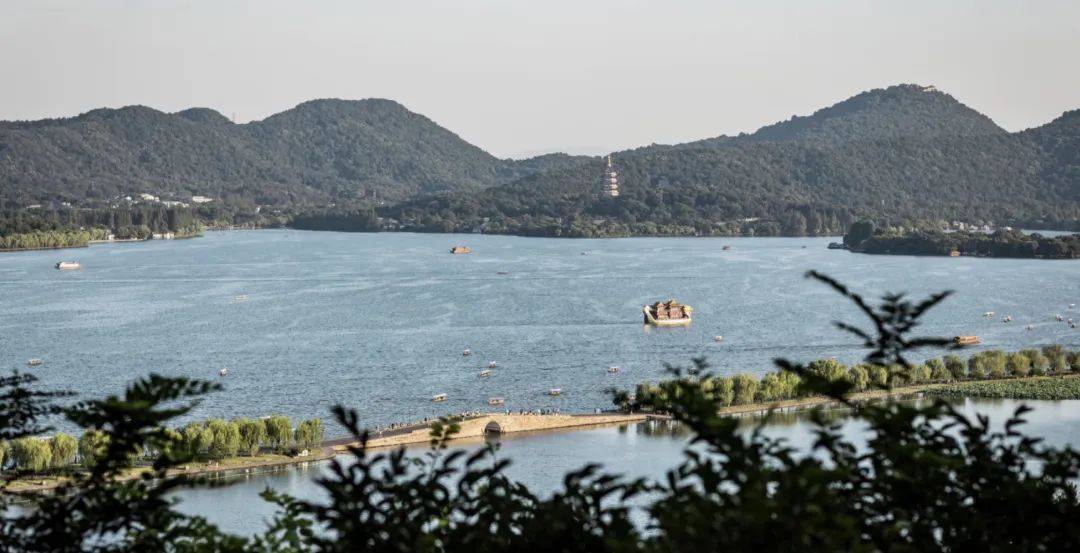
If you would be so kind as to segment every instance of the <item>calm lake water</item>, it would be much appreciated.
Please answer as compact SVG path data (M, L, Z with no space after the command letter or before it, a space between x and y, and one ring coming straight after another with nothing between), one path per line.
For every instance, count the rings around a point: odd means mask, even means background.
M922 332L932 335L978 334L986 347L1011 349L1057 343L1080 348L1080 332L1054 320L1057 313L1080 319L1080 311L1066 311L1069 303L1080 303L1080 262L860 255L825 248L828 238L644 238L605 240L568 240L471 235L359 234L270 230L208 233L200 239L102 245L84 249L0 254L0 364L25 369L26 359L41 358L46 363L31 369L46 387L72 390L87 398L117 392L130 380L149 371L216 380L219 368L229 367L224 390L206 399L193 416L259 416L278 412L294 417L326 417L331 404L357 408L365 423L377 424L485 408L488 396L505 396L507 409L556 407L568 412L610 406L605 389L661 378L665 362L687 365L693 357L705 356L722 372L766 372L777 355L803 360L834 356L851 363L863 355L852 338L830 326L834 319L862 322L854 309L828 288L803 278L806 269L820 269L872 297L888 291L907 291L918 297L949 287L957 294L928 315ZM640 325L642 304L673 297L696 308L691 328L650 330ZM63 272L51 268L59 260L80 260L84 270ZM490 360L499 363L490 379L476 377ZM455 243L471 246L471 255L449 255ZM428 399L435 393L448 393L449 401L433 405ZM550 399L545 393L551 387L563 387L563 396ZM623 368L617 375L606 374L609 364ZM996 311L996 319L982 318L983 311ZM1006 314L1014 316L1012 325L999 321Z
M657 480L681 462L690 438L684 428L653 422L572 432L559 432L525 436L505 436L501 438L498 456L512 461L507 473L512 478L528 485L535 493L546 494L563 489L563 475L595 461L603 464L606 472L624 475L628 478L644 477ZM234 479L222 487L189 489L177 494L179 511L204 516L223 529L232 533L251 534L262 531L276 509L261 499L258 494L269 487L311 501L321 501L326 497L313 479L327 471L327 464L321 464L305 469L290 469L279 473ZM1080 446L1080 401L1055 401L967 400L962 402L964 414L982 413L990 416L992 426L998 429L1022 402L1035 408L1024 417L1028 422L1022 429L1029 434L1043 438L1047 444L1057 446ZM765 431L768 435L786 440L788 444L802 452L809 451L813 441L813 427L803 414L785 416L770 424ZM861 447L869 434L863 423L849 419L842 424L842 433ZM419 446L408 449L412 454L423 455L428 448ZM757 421L748 418L745 428L748 432ZM458 447L468 449L480 447L475 443Z

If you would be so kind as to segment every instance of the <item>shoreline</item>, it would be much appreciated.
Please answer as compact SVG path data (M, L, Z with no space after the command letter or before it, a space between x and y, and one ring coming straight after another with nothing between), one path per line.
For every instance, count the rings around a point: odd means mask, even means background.
M90 240L85 244L81 245L61 246L46 246L30 248L8 249L0 249L0 253L11 253L41 251L89 248L96 245L122 243L135 243L155 241L167 241L184 240L197 238L202 236L202 233L182 236L175 236L171 238L149 238L141 239L137 238L125 239L101 240Z
M629 413L606 412L598 414L516 414L488 413L470 416L459 422L461 429L448 443L477 442L491 435L535 435L556 432L569 432L658 420L671 420L671 416L661 413L633 412ZM262 454L252 457L234 457L218 461L193 463L169 471L168 476L197 477L217 480L270 473L316 464L347 453L350 447L359 447L360 443L349 436L324 440L320 449L303 456L291 456L280 454ZM835 400L821 395L802 399L724 407L718 410L719 415L737 417L761 415L771 412L785 413L840 404ZM416 423L371 435L364 450L376 450L412 446L429 442L430 423ZM955 386L964 382L939 382L861 392L850 395L850 399L858 403L886 399L906 399L937 389ZM64 482L63 477L49 476L11 480L0 493L23 496L52 492ZM980 380L971 382L1032 382L1057 379L1079 379L1080 374L1018 377ZM148 471L148 467L136 467L118 480L133 480Z
M467 417L460 422L462 429L450 442L480 438L490 432L488 425L494 421L498 426L500 435L527 432L537 433L558 430L581 429L641 422L648 419L649 415L637 413L614 413L559 415L509 415L498 413L489 413ZM325 461L348 452L348 448L360 446L359 442L349 436L324 440L319 450L303 456L291 456L280 454L261 454L253 457L237 456L217 461L192 463L168 471L167 476L194 477L220 479L273 472ZM365 450L375 450L427 443L430 439L430 423L416 423L373 435L365 445ZM23 496L51 492L65 482L65 476L43 475L12 480L0 492L8 495ZM122 481L134 479L149 471L149 467L135 467L116 480Z

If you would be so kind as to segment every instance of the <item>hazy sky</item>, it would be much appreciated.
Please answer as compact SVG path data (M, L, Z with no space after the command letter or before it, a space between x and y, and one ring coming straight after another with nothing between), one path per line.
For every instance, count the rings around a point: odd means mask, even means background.
M745 131L834 103L863 90L907 82L934 84L1013 131L1041 124L1080 104L1080 1L869 1L865 0L651 1L582 0L348 1L102 1L0 0L0 119L30 119L74 115L96 107L141 104L168 111L203 105L243 121L261 118L312 98L392 98L500 157L559 150L593 153L659 142L670 143Z

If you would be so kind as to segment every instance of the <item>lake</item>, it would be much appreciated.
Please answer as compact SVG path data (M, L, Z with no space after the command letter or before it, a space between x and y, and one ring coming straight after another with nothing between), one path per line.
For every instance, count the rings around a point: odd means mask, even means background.
M260 416L278 412L295 418L326 417L330 406L339 403L358 410L365 424L380 424L484 408L489 396L506 397L506 409L557 408L566 412L610 407L606 389L662 378L665 363L688 365L692 357L705 356L720 372L764 373L777 355L804 361L833 356L850 363L864 355L854 340L830 325L836 319L862 323L858 312L827 287L802 277L807 269L818 269L870 296L904 290L917 297L948 288L957 294L926 316L924 335L979 334L986 348L1012 349L1056 343L1080 347L1080 332L1054 320L1055 313L1080 318L1067 304L1080 302L1080 262L1067 261L861 255L825 248L830 238L650 238L578 240L471 235L373 234L263 230L210 233L194 240L108 244L83 249L0 253L0 364L34 372L48 388L73 390L85 399L119 391L131 379L149 372L219 380L226 388L206 398L192 417ZM696 308L691 328L649 329L641 325L641 305L673 297ZM60 272L52 267L59 260L78 260L85 269ZM460 243L474 249L471 255L450 255L449 248ZM489 379L476 376L491 360L499 364ZM25 369L29 358L42 358L43 366ZM565 390L557 399L545 395L552 386ZM436 393L449 394L446 403L430 403ZM611 364L623 369L613 376L605 371ZM984 311L996 311L994 320L981 317Z

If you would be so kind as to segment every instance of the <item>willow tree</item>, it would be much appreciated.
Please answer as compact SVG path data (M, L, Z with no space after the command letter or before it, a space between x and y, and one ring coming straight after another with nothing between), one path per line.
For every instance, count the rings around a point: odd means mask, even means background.
M267 446L276 452L281 453L288 449L290 445L292 431L292 427L290 419L284 416L278 415L274 415L263 419L263 423L266 429L266 438Z
M320 419L316 418L299 423L294 434L294 439L297 447L311 450L320 447L325 433L324 427Z
M203 424L199 423L190 423L182 428L181 434L183 438L184 447L188 455L198 458L204 458L209 455L209 451L213 441L213 432Z
M12 459L17 469L21 471L32 472L41 472L49 468L52 457L52 451L47 441L43 439L34 437L23 437L12 441Z
M251 456L257 455L262 445L267 440L267 433L266 426L260 421L242 418L232 421L237 425L240 439L239 444L239 453Z
M92 467L102 458L108 447L109 441L109 437L105 432L94 429L88 429L83 432L78 441L78 454L82 464L87 467Z
M78 445L77 440L73 437L64 433L58 433L49 440L49 446L51 450L51 466L58 468L67 467L75 462Z

